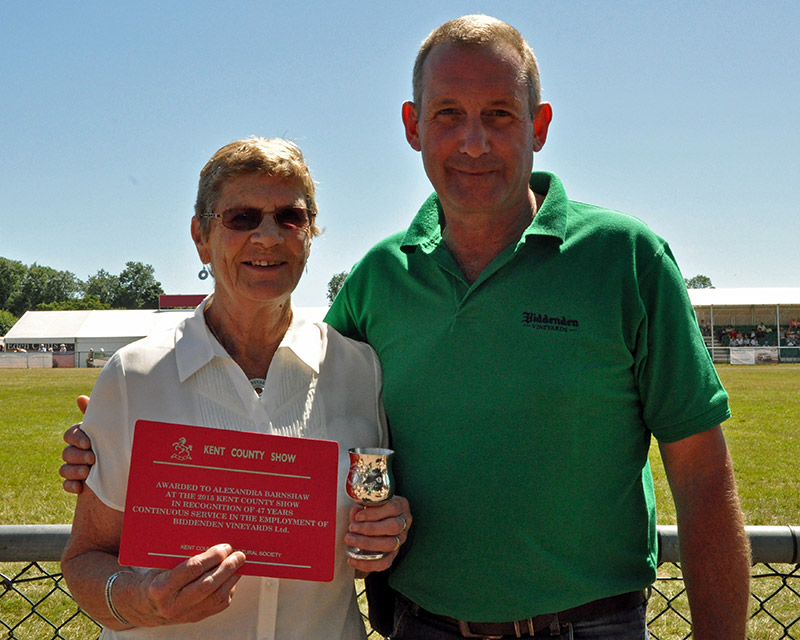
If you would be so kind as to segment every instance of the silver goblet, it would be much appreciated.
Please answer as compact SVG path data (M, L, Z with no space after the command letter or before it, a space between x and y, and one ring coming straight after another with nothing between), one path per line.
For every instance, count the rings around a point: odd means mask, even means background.
M379 448L352 448L348 450L350 458L350 468L346 484L346 490L349 497L357 503L365 507L376 506L391 499L394 494L394 480L391 465L394 450ZM357 547L348 547L348 555L352 558L362 560L371 560L381 558L388 554L384 552L363 550Z

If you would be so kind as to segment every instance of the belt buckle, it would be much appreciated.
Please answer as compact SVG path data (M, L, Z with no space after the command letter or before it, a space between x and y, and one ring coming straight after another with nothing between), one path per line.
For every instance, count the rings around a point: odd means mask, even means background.
M472 632L467 621L462 620L458 620L458 625L459 631L463 637L468 638L476 638L486 640L502 640L503 636L501 635L477 635Z
M531 637L535 636L535 631L533 619L530 617L523 621L514 621L513 624L515 632L516 638L522 638L522 631L520 626L520 622L525 622L527 626L527 636Z

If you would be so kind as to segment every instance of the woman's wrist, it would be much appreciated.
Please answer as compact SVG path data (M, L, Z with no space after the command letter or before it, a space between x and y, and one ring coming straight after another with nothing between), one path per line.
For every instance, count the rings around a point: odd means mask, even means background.
M107 579L105 587L105 598L107 607L109 611L116 620L122 624L130 627L134 626L123 617L115 607L112 595L113 586L116 581L122 574L131 573L130 571L122 570L114 573Z

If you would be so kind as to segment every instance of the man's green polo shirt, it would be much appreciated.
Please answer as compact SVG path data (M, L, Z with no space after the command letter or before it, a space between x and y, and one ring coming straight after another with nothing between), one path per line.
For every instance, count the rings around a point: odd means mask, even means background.
M353 269L325 319L343 333L374 346L385 369L384 400L396 452L397 492L409 499L414 520L410 539L392 574L392 585L415 603L431 611L473 621L507 621L565 609L595 599L641 588L654 581L656 564L655 504L648 458L650 435L669 443L706 430L730 417L727 399L701 337L681 274L666 243L633 217L569 200L557 176L535 171L530 181L534 191L547 194L545 201L521 239L498 255L471 286L466 282L441 237L440 206L435 194L424 203L407 232L381 242Z

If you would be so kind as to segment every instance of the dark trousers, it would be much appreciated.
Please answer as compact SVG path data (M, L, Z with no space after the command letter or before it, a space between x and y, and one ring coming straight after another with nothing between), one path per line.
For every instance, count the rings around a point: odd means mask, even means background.
M567 624L561 627L560 634L551 635L547 632L536 633L536 637L565 640L647 640L649 636L646 621L646 602L634 608L588 620ZM412 604L401 597L396 603L394 629L390 640L454 640L464 637L455 629L451 629L414 615ZM504 636L510 638L516 636Z

